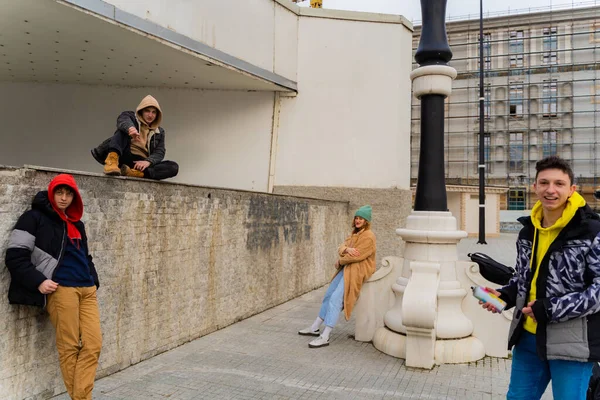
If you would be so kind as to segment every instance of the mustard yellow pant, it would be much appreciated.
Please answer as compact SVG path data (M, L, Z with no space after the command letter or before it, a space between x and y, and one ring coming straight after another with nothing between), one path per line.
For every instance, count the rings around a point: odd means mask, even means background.
M73 400L91 400L97 366L102 344L102 339L98 306L95 286L89 287L69 287L59 286L56 291L48 296L47 309L52 323L56 331L56 342L63 379L68 393Z

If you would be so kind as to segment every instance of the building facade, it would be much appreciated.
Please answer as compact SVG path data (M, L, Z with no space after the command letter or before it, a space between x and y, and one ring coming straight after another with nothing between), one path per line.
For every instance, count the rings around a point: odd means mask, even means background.
M592 7L504 16L484 19L483 49L484 77L484 145L486 185L508 186L509 190L501 205L503 209L522 210L531 208L536 200L532 187L535 176L535 163L545 156L556 154L570 161L574 170L579 191L593 208L600 208L600 203L592 197L593 190L600 185L599 134L598 126L600 95L599 67L600 53L600 7ZM450 65L458 71L451 96L446 100L445 116L446 148L445 159L448 184L474 185L478 183L479 106L479 19L446 23L448 38L453 54ZM411 135L411 179L414 183L417 177L420 134L420 102L413 96ZM420 27L416 27L413 39L413 53L419 45Z

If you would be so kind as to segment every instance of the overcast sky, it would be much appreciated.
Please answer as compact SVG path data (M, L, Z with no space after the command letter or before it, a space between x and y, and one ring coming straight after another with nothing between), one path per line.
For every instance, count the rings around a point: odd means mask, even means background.
M420 0L323 0L323 7L328 8L380 13L397 14L403 15L408 19L412 21L421 19L420 4ZM483 0L484 6L484 12L502 12L507 11L516 12L524 9L540 7L548 7L559 8L574 6L586 6L600 5L600 0L499 0ZM447 17L453 17L464 16L470 14L479 15L479 0L448 0L447 9ZM305 1L303 5L308 4L310 1Z

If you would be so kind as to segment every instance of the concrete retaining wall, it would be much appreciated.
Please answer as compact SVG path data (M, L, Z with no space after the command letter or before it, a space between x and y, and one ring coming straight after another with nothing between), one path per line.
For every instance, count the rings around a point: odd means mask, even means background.
M349 231L348 203L290 197L131 179L75 174L85 205L84 219L90 241L90 249L100 276L101 286L98 293L104 342L97 377L107 375L286 301L327 283L333 273L337 247ZM3 262L9 234L20 214L29 208L34 193L45 188L56 172L31 169L0 168L0 321L3 331L0 337L0 399L43 399L64 391L54 341L54 332L45 312L31 307L9 305L7 298L9 274Z
M410 213L412 208L411 190L393 188L387 189L347 188L341 187L275 186L275 193L290 195L311 197L330 200L350 202L347 219L349 227L355 212L361 205L370 204L373 208L372 227L377 239L377 266L381 261L383 257L392 256L402 256L404 249L404 242L396 233L396 229L405 227L407 217Z

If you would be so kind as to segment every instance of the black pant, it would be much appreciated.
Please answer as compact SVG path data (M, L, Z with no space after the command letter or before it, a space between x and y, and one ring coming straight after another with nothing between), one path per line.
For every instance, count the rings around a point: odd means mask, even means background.
M117 131L110 140L109 147L109 152L116 152L119 156L119 166L126 165L133 169L135 161L145 161L144 157L131 153L131 139L128 134L126 134L120 131ZM144 170L144 177L149 179L160 180L177 176L179 167L177 163L173 161L169 161L165 160L155 164L152 164Z

